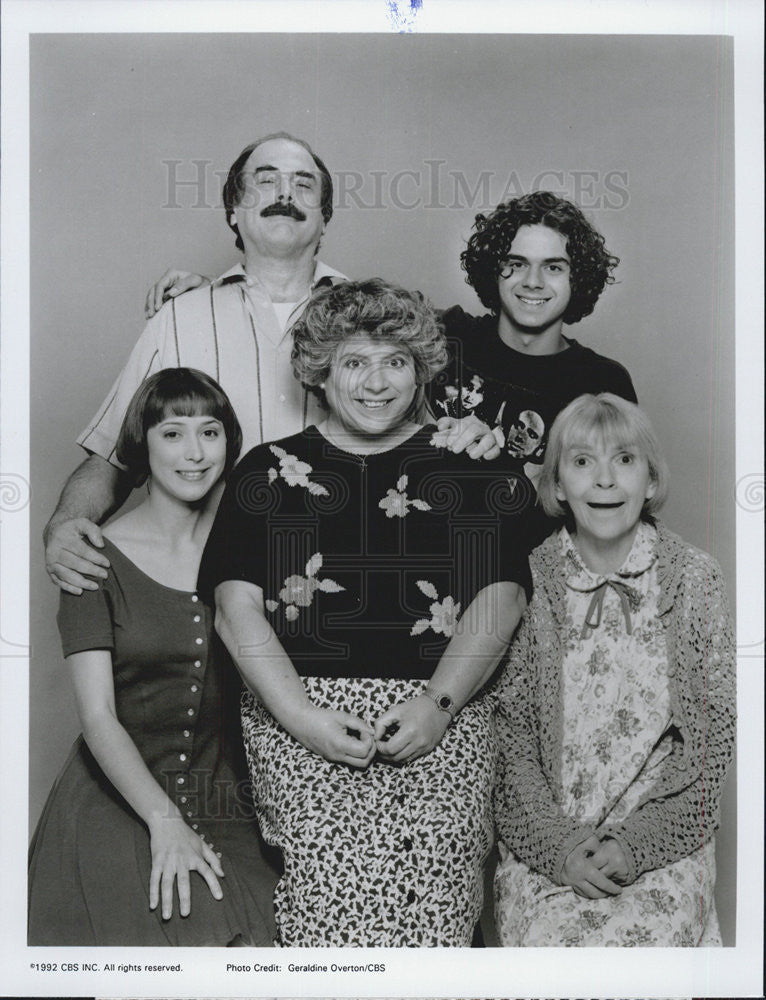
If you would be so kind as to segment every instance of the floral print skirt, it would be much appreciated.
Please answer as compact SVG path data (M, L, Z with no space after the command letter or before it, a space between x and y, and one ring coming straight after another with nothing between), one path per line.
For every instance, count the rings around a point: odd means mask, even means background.
M495 916L499 941L505 947L538 946L574 946L605 947L609 946L672 947L721 946L721 940L713 894L715 882L715 844L712 840L696 852L666 867L646 872L617 896L593 899L578 896L570 886L557 886L545 877L531 870L511 853L501 847L501 861L495 874Z
M296 742L248 692L242 702L243 729L259 819L265 840L282 850L285 872L275 891L278 944L285 946L470 946L483 901L483 869L493 841L491 790L496 761L491 705L481 698L464 707L432 753L400 767L376 759L364 770L329 762ZM303 678L309 699L320 707L351 712L371 723L394 704L415 696L425 688L426 681L370 678Z

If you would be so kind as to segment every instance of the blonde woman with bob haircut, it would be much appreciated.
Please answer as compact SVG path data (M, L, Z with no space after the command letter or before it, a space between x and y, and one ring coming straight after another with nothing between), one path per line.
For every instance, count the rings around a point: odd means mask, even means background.
M496 820L501 840L501 861L495 877L495 910L500 942L506 946L704 946L721 945L714 900L715 843L721 793L733 752L735 729L735 669L733 628L720 571L714 560L670 532L655 516L667 495L669 475L649 420L637 406L609 393L580 396L559 414L552 428L538 494L545 510L564 524L530 556L535 593L520 625L499 690L498 736L500 757L495 795Z

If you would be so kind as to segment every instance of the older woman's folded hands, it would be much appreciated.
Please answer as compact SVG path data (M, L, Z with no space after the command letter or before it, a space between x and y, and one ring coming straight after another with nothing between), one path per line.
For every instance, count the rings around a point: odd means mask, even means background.
M623 887L607 877L594 861L594 859L602 844L598 836L593 834L571 851L566 858L560 877L561 885L570 885L576 894L591 899L597 899L620 894Z

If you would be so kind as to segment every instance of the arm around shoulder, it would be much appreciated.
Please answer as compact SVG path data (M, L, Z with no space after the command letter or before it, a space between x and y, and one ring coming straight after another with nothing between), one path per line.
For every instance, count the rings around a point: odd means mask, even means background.
M98 586L90 577L104 578L110 561L98 550L104 545L98 525L120 507L131 491L131 484L127 474L98 455L90 455L71 475L64 486L56 508L44 530L46 568L51 578L61 589L79 595L83 589L94 589Z
M100 407L77 441L90 455L70 477L63 490L56 509L45 529L46 565L53 581L64 590L77 594L94 586L88 575L104 576L95 568L108 566L108 561L96 551L102 542L97 526L120 507L131 491L132 485L122 470L108 460L112 458L127 408L137 389L147 377L162 368L176 364L178 355L174 348L173 320L166 310L148 323L132 350L127 361Z
M196 273L174 268L170 268L148 289L145 300L144 309L146 318L150 319L162 308L163 304L169 300L197 287L210 283L210 279Z

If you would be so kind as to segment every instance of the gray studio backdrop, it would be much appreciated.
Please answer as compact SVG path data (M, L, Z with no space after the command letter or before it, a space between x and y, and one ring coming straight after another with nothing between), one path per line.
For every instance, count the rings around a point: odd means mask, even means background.
M82 456L73 441L101 401L143 326L143 293L171 263L214 276L238 259L220 204L221 175L251 138L282 128L307 138L328 164L337 184L336 210L320 250L322 258L354 278L378 275L423 291L438 305L482 309L459 269L458 256L476 213L533 188L553 189L579 201L621 260L617 284L606 290L594 314L567 332L626 365L666 448L673 488L664 514L669 526L720 560L734 596L734 366L732 44L728 38L635 36L74 34L31 37L31 614L30 833L78 726L55 624L57 594L44 573L40 533L64 479ZM726 792L719 844L719 909L726 942L734 939L735 840L734 780Z

